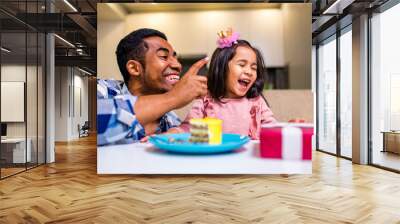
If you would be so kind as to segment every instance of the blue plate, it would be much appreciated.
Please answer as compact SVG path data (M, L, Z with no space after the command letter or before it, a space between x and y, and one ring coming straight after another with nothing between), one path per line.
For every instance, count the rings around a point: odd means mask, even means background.
M182 133L178 134L166 134L151 136L148 141L158 148L170 152L192 154L205 154L220 153L232 151L238 149L249 141L249 137L236 134L223 134L222 139L222 143L217 145L206 144L202 143L194 143L188 142L190 135L189 133ZM173 137L174 142L168 141Z

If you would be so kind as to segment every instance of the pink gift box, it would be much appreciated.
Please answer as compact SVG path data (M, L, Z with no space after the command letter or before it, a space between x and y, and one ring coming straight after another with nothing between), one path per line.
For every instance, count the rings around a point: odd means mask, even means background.
M313 125L305 123L278 123L278 124L262 126L260 134L260 156L264 158L270 158L290 160L312 160L312 145Z

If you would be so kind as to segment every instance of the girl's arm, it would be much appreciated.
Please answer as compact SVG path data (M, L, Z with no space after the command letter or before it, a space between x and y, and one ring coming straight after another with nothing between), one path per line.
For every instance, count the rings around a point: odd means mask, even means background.
M272 111L271 110L267 105L265 101L261 96L259 99L260 103L261 117L261 124L270 124L277 123L277 121L274 116Z

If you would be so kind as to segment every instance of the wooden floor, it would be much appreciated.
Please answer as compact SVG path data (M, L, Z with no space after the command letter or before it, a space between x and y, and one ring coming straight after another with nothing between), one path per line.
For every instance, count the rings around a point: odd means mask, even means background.
M1 176L2 178L5 177L21 172L26 170L24 166L24 168L19 168L20 167L16 168L1 168Z
M396 170L400 170L400 154L398 154L390 152L383 152L376 150L373 155L373 163L379 165L386 167L388 167Z
M56 163L39 167L0 181L0 223L175 223L327 223L400 223L400 175L369 166L352 165L350 161L341 159L318 152L314 154L313 175L295 175L285 176L273 175L179 176L174 175L158 176L115 175L111 176L100 176L96 174L96 154L95 137L67 144L56 144Z

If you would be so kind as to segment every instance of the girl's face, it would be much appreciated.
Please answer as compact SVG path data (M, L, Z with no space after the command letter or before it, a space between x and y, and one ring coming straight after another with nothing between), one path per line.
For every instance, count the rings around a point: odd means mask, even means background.
M229 68L227 78L226 87L227 91L226 98L237 98L244 97L248 91L254 83L257 77L257 60L255 52L251 48L243 46L236 47L236 53L234 57L229 61L228 68Z

